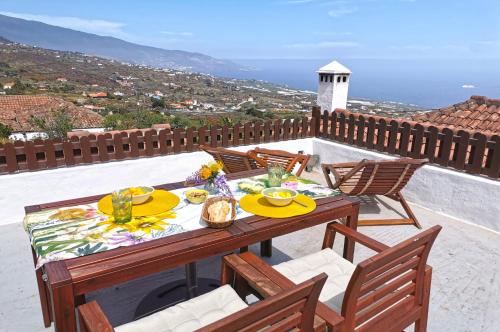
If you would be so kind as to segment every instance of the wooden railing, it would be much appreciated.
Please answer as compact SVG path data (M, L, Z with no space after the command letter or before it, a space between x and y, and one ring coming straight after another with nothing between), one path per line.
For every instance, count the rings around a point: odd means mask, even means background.
M197 151L199 144L226 147L274 142L300 138L315 137L341 142L362 148L410 158L428 158L430 163L496 179L500 178L500 137L496 135L487 136L482 133L474 133L462 130L456 131L449 128L424 125L410 121L349 113L345 111L323 112L315 106L311 118L247 123L243 125L193 129L182 129L125 133L89 135L80 138L74 137L68 140L40 140L0 144L0 174L48 169L60 167L165 155Z
M326 111L322 111L317 107L313 107L313 117L316 127L314 131L317 137L345 143L367 149L404 157L419 158L428 158L431 163L474 174L480 174L496 179L500 178L500 136L496 135L488 136L480 132L475 133L463 130L456 131L449 128L421 124L411 121L356 114L340 110L330 113Z
M199 150L199 145L221 146L226 147L264 143L310 137L315 136L314 120L304 118L292 120L283 120L249 123L242 125L193 129L155 130L140 131L129 133L118 133L113 135L106 133L81 137L73 137L67 140L54 139L27 141L19 141L0 145L0 174L49 169L60 167L87 164L100 163L121 160L174 154Z

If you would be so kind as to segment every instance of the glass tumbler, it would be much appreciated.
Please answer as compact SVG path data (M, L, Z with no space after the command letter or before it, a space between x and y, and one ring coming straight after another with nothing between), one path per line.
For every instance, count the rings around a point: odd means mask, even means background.
M115 223L119 224L123 224L131 221L132 217L132 195L124 192L125 191L114 191L112 194L112 200L113 214L115 221Z
M269 187L279 187L281 186L282 178L285 173L284 169L281 165L277 164L270 164L267 169L268 171L268 181Z

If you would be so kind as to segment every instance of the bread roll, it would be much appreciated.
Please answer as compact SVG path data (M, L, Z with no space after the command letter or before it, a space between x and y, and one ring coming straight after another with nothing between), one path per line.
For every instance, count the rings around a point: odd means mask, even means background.
M212 222L224 222L231 209L229 203L226 201L219 201L217 202L212 204L208 207L208 211L209 219Z

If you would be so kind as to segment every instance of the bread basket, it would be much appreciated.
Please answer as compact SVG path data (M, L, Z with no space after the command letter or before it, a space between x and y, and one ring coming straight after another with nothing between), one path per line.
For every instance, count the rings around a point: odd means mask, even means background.
M211 228L222 228L229 227L233 223L236 218L236 201L234 198L222 196L217 196L219 197L214 197L208 198L205 202L202 210L202 214L201 219ZM227 201L230 205L231 208L229 220L222 222L213 222L209 220L208 207L212 204L223 200Z

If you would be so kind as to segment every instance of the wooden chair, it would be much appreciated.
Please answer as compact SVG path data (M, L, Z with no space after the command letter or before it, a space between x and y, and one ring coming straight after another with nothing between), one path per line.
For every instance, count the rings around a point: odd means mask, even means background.
M278 164L282 166L285 170L285 171L290 173L293 171L297 164L301 164L295 175L299 177L305 168L306 168L307 164L311 157L311 155L305 154L296 154L281 150L272 150L258 147L253 150L249 151L250 155L254 158L259 158L269 164ZM271 257L272 253L272 239L270 239L265 241L261 242L261 255L264 256Z
M340 332L360 331L365 332L399 332L414 323L416 332L426 331L427 325L432 272L432 268L425 264L434 241L441 229L441 226L435 226L392 247L387 246L334 221L327 226L322 251L270 267L259 258L249 252L227 256L227 265L251 275L257 274L254 270L258 270L260 282L255 289L260 293L268 296L290 288L313 275L326 272L328 278L320 295L316 311L317 317L325 321L329 330ZM375 255L361 262L356 266L332 250L336 232L377 252Z
M225 173L234 173L238 172L251 170L267 166L267 162L248 152L242 152L224 148L218 147L212 147L201 145L200 149L210 154L216 161L220 161L223 165L223 169Z
M420 224L404 198L401 191L408 182L415 171L420 167L427 163L428 159L417 159L403 158L398 160L382 161L363 160L359 162L331 164L322 164L323 172L329 187L333 189L339 189L344 193L351 196L374 195L383 195L399 202L407 214L409 218L392 219L359 220L357 225L361 226L410 224L422 229ZM330 174L334 175L335 182L331 181Z
M115 331L119 332L164 331L230 331L258 331L264 329L268 331L312 331L325 330L326 326L325 322L321 320L322 326L315 326L315 311L319 295L327 277L326 274L321 274L285 291L281 292L249 306L239 297L235 290L227 284L215 290L140 319L114 328L96 301L78 307L80 331L85 332L102 332ZM247 280L248 283L255 283L259 280Z
M300 164L300 168L298 169L295 175L300 176L304 169L306 168L307 164L311 157L311 155L305 154L296 154L281 150L273 150L261 148L258 147L251 151L254 152L257 157L269 163L273 163L281 165L287 172L292 172L297 164Z

